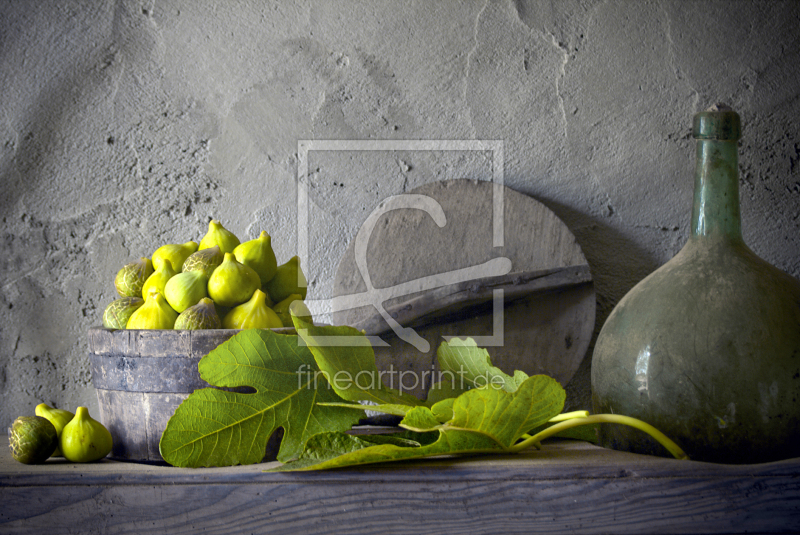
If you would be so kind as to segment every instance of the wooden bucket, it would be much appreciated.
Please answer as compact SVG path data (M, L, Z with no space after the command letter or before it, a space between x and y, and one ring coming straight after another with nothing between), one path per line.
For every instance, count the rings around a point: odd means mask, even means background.
M89 330L90 362L93 384L97 391L101 420L113 436L113 447L110 457L119 460L149 462L163 462L159 449L159 441L168 421L178 406L196 389L211 387L199 377L198 363L203 356L236 334L240 330L110 330L100 327L94 327ZM294 332L294 328L283 328L276 332ZM266 458L272 445L267 446Z

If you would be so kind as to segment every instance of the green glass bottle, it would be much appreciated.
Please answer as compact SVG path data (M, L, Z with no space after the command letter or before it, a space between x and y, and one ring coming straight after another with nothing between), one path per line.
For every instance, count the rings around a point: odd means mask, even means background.
M726 463L757 463L800 456L800 282L757 256L742 240L739 205L737 144L741 131L739 114L720 104L694 116L693 137L698 140L691 236L677 255L634 287L615 307L598 336L593 355L591 378L594 412L624 414L649 422L679 444L693 460ZM603 425L599 442L604 446L633 452L667 455L662 447L640 432L627 426Z

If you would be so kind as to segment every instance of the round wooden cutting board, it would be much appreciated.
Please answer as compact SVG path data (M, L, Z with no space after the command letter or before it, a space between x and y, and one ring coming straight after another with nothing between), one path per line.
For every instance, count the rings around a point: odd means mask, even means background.
M547 374L566 386L585 356L594 327L596 302L589 266L572 233L554 213L533 198L490 182L463 179L426 184L409 193L388 198L375 209L347 250L338 267L334 283L333 324L354 326L373 336L378 370L385 370L384 383L424 398L436 368L436 350L445 337L472 337L489 352L493 364L511 375L517 368L529 374Z

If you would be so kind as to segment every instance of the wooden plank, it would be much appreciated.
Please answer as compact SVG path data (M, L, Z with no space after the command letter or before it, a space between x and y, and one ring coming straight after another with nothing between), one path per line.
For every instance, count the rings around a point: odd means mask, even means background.
M789 533L800 527L790 508L796 508L797 501L781 502L776 497L788 489L762 480L742 481L726 488L697 482L663 482L656 488L644 481L583 480L556 484L549 481L524 484L517 482L476 483L468 482L433 488L409 483L388 486L371 484L353 486L345 484L319 485L298 484L233 486L227 485L128 487L124 492L112 487L83 487L69 490L68 499L40 499L46 488L26 487L4 495L6 505L26 511L25 518L14 518L0 525L7 534L69 533L63 525L80 526L81 533L128 534L165 533L199 533L229 535L240 533L307 534L442 533L454 534L543 533ZM772 501L751 503L749 495L762 496L767 493Z
M520 192L489 182L463 179L428 183L406 194L384 200L372 213L347 248L336 270L332 316L334 324L356 326L371 334L379 334L386 346L374 348L379 371L430 371L443 336L470 336L481 341L496 366L509 371L520 370L532 375L544 371L566 386L587 354L595 323L596 297L586 259L569 228L545 205ZM504 289L504 313L495 315L491 295L495 287ZM379 306L405 330L391 329ZM423 399L427 394L426 387L403 389ZM496 241L494 222L502 220L502 244ZM496 188L502 191L502 215L495 197ZM526 277L533 277L515 287L515 276Z
M5 533L224 533L407 533L436 532L473 534L490 533L776 533L800 531L800 459L757 465L729 466L659 458L607 450L579 442L557 441L524 455L458 459L444 459L314 473L263 473L274 463L226 468L184 469L108 461L85 465L52 461L37 467L12 462L6 448L0 466L0 532Z
M101 327L91 327L89 331L89 352L93 355L151 358L191 357L199 359L240 331L236 329L221 329L190 331L184 330L112 330ZM297 334L293 327L271 329L279 334Z
M547 293L515 300L506 304L503 310L502 345L488 347L493 365L508 371L520 369L531 375L546 374L566 386L574 372L574 359L588 344L592 333L582 327L588 322L593 322L594 314L595 292L591 286L580 284L556 293ZM379 335L389 346L375 348L376 364L379 370L389 371L382 376L388 387L398 388L424 399L427 394L430 381L438 372L436 366L436 351L441 340L449 336L490 336L495 331L492 314L476 314L470 317L462 317L458 322L434 322L414 329L425 339L437 341L427 353L422 353L399 341L392 332ZM417 372L400 377L403 370ZM417 377L422 379L417 385Z
M93 385L96 389L138 392L163 392L188 393L196 389L209 387L208 383L200 378L198 364L201 358L175 355L167 358L161 358L115 355L90 355L89 360L92 372Z
M148 428L145 418L145 398L146 394L138 392L128 392L98 389L97 393L100 412L100 420L109 431L113 438L111 457L119 459L135 459L142 460L149 459L148 434ZM139 425L131 425L131 421L140 421Z
M506 304L522 298L529 298L550 292L557 292L574 286L591 283L592 276L588 265L555 268L528 272L516 272L494 277L488 277L447 285L417 294L386 307L386 312L401 325L411 327L445 321L459 321L465 312L469 315L481 311L481 306L491 302L494 290L503 290L503 299ZM352 326L369 334L381 335L392 329L378 313L365 318Z
M198 362L210 351L236 334L239 330L176 331L172 330L110 330L99 327L89 329L89 355L93 384L97 390L101 419L115 438L112 457L119 460L162 461L157 445L169 419L182 401L193 391L211 386L199 377ZM225 390L247 393L254 391L251 387L238 387ZM279 333L296 334L294 328L273 329Z

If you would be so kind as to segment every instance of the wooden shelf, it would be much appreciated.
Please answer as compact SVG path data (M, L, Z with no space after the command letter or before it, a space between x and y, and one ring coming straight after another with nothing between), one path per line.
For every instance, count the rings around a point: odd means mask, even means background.
M519 455L437 459L323 472L264 473L277 463L222 468L188 469L105 460L90 464L73 464L53 459L42 465L22 465L11 458L6 444L0 460L0 533L26 534L87 533L119 534L176 533L232 534L365 533L548 533L788 533L800 531L800 458L758 465L721 465L659 458L608 450L578 441L563 440L546 443L542 450Z

